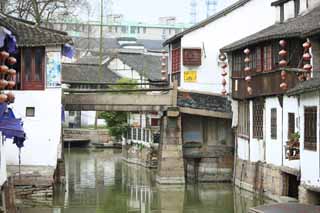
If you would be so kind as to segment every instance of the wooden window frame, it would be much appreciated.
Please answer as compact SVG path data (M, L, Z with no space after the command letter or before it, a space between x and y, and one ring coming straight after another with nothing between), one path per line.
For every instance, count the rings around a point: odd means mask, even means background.
M288 140L290 140L292 134L295 133L295 113L288 113Z
M317 129L317 125L318 107L316 106L305 106L304 109L304 149L306 150L313 151L317 151L317 136L318 132Z
M21 55L21 89L24 90L44 90L45 86L45 63L46 65L45 56L45 47L31 47L29 48L22 48ZM43 61L41 68L42 68L41 73L42 79L38 80L35 80L36 71L35 58L35 50L39 48L42 48L43 52L42 59L42 63ZM26 50L27 49L31 49L31 80L26 80L25 71L25 67L24 54Z
M250 106L249 101L240 101L238 107L239 110L238 115L238 126L237 130L238 132L238 136L247 139L249 139L250 135Z
M271 139L272 139L276 140L277 138L277 108L272 108L270 112L270 127Z
M253 102L253 138L261 140L264 136L263 132L264 116L264 100L262 99L255 99Z
M172 54L172 66L171 64L172 68L172 74L176 73L181 72L181 48L175 48L171 50Z

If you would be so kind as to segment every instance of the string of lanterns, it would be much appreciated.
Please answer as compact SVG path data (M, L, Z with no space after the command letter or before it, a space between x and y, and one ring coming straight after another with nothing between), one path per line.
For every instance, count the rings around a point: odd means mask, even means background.
M287 73L285 69L287 67L288 63L286 59L288 53L285 48L286 48L287 44L288 43L284 40L280 40L279 43L279 44L282 49L278 53L280 57L279 65L282 69L281 73L281 77L282 83L280 84L280 88L283 90L287 90L288 88L288 84L286 83Z
M311 43L308 41L306 41L303 45L304 50L303 59L305 63L303 67L304 71L305 69L306 75L306 80L310 80L311 79L311 75L312 65L310 63L312 57L310 53Z
M167 75L168 77L167 72L166 66L167 68L166 59L167 61L166 55L166 51L164 50L162 50L161 66L162 66L161 72L162 76L161 80L163 81L167 81Z
M251 88L251 83L252 77L250 75L251 70L250 63L251 62L250 57L250 52L251 52L249 48L246 48L244 51L244 53L246 56L244 60L245 64L245 69L244 69L246 77L245 76L245 80L247 83L247 91L249 95L252 95L253 91L252 86Z
M225 62L226 60L226 55L224 53L220 53L219 58L219 59L221 63L222 73L221 71L222 79L222 89L221 94L225 96L227 95L226 85L227 83L226 77L228 73L227 73L226 69L227 67L227 63Z
M9 53L5 51L1 51L0 54L0 89L3 90L8 89L10 90L14 88L16 84L16 71L17 70L13 69L13 65L17 63L17 62L16 58L12 57ZM2 91L0 94L0 103L7 103L9 104L14 102L15 98L14 94L10 91L6 93Z

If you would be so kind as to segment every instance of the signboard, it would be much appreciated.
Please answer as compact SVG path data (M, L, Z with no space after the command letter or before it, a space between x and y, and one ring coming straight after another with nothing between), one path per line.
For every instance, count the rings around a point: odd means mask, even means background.
M199 48L195 48L191 49L183 49L183 65L186 66L200 66L201 64L201 60L202 56L201 49Z
M197 71L184 71L184 82L190 83L194 83L197 82Z
M46 83L47 87L59 87L61 84L61 53L59 52L47 52L47 56L46 73Z

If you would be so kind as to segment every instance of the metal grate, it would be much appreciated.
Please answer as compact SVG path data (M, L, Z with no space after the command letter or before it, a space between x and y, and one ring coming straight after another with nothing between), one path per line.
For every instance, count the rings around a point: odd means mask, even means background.
M304 148L308 150L311 150L316 151L317 146L316 148L317 134L317 107L315 106L311 106L313 107L305 107L304 112Z
M264 101L262 98L261 100L257 100L253 101L253 138L259 139L263 139L263 117Z

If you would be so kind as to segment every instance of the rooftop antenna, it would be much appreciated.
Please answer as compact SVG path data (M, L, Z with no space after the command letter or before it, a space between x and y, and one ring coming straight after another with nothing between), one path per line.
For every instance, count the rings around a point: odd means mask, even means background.
M191 0L190 7L191 5L190 17L191 15L191 23L194 24L197 22L197 0Z
M217 3L217 1L215 0L206 0L207 16L207 18L212 15L213 15L216 9Z

